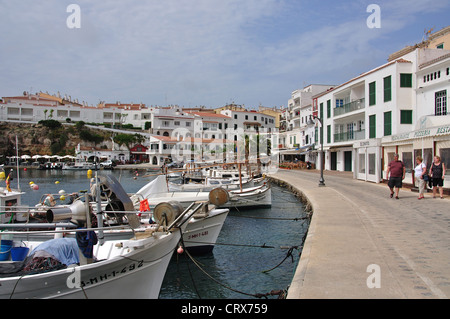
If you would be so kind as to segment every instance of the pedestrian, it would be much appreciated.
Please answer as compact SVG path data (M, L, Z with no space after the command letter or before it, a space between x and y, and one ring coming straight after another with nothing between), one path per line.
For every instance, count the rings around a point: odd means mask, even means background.
M424 193L426 185L426 181L424 180L424 176L426 173L426 166L423 162L423 160L421 156L417 156L416 159L416 163L417 165L414 170L415 174L415 179L417 182L419 190L419 196L418 198L419 200L424 198Z
M441 160L440 156L435 155L437 156L434 156L434 161L430 168L429 174L432 179L433 191L433 198L437 198L436 197L437 188L439 188L440 198L443 199L443 187L445 171L445 167L444 163L441 162Z
M394 160L389 163L388 166L386 175L388 180L388 185L390 189L390 198L392 198L394 194L394 188L395 190L395 198L398 199L400 198L398 196L400 188L402 188L402 181L405 177L405 173L406 171L404 163L400 160L399 161L399 156L398 154L394 154Z

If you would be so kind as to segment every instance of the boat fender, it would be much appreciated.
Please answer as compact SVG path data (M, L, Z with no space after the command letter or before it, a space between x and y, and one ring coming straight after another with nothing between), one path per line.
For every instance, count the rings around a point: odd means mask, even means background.
M90 168L87 172L87 177L88 179L92 178L92 174L93 174L91 169Z
M164 224L168 227L184 210L180 203L176 201L170 201L168 202L163 202L156 205L154 209L153 218L155 222L161 225Z
M214 205L218 207L226 203L230 200L230 196L228 191L222 187L218 187L210 191L209 196L209 202Z

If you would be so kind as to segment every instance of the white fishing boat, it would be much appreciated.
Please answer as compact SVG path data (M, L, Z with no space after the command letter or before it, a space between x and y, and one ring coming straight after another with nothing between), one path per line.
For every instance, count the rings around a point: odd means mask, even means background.
M207 201L209 196L209 191L170 191L167 180L164 175L160 175L143 187L137 192L130 197L136 209L142 200L147 199L150 209L154 208L158 203L174 200L178 201L183 207L187 207L192 201ZM265 183L261 186L233 190L229 190L229 202L221 204L219 208L230 207L236 208L241 207L246 207L271 206L271 193L269 183Z
M100 205L103 215L104 225L115 226L129 223L129 219L133 218L134 229L104 230L102 235L109 239L128 239L153 227L148 221L164 224L166 221L162 218L163 214L174 216L176 214L168 209L177 209L181 212L183 208L176 202L161 202L150 212L137 212L132 204L130 199L123 189L120 189L117 180L112 176L100 178L101 201ZM202 202L201 207L197 208L195 215L187 223L183 236L183 246L192 253L207 253L212 250L230 209L217 209L216 206L228 201L227 193L218 193L214 190L209 193L208 202ZM26 223L16 223L15 228L26 229L32 222L36 228L43 223L69 223L74 216L83 215L86 209L85 203L95 196L96 185L94 184L91 189L95 192L79 197L80 194L47 194L42 197L39 203L26 211L22 208L21 214L25 217ZM33 239L45 240L51 238L49 233L34 233ZM96 202L89 202L93 215L97 214ZM29 235L22 233L20 238L28 239ZM74 237L74 234L67 233L66 237ZM136 213L141 217L136 221ZM15 214L20 213L16 210ZM70 199L72 195L74 200Z
M264 183L259 186L242 189L234 190L229 190L229 201L222 205L221 207L235 208L246 207L271 207L272 203L270 183Z
M21 227L28 230L10 231L6 234L15 238L2 241L2 261L0 261L0 298L157 298L170 259L178 244L190 218L197 211L190 208L183 211L172 210L169 219L165 218L166 225L157 224L141 226L140 222L135 223L136 219L128 217L130 223L121 226L93 228L89 226L93 211L88 201L83 203L79 201L70 207L53 208L50 214L56 222L44 224L16 223L3 224L1 228L17 229ZM117 204L122 198L125 209L130 209L130 200L117 186L114 179L109 176L111 197ZM8 252L8 246L11 252L15 246L25 246L28 250L28 256L23 260L9 260L5 257ZM128 233L134 228L136 234L130 238L117 238L103 235L116 232L118 227L125 228ZM57 236L49 241L48 234L67 233L77 231L77 237L60 238ZM66 223L57 222L71 214L71 222ZM87 226L87 229L72 229L75 225ZM87 242L82 234L88 234L92 240ZM103 225L102 219L97 215L98 225ZM169 215L162 209L161 217ZM39 228L39 231L30 231L29 228ZM137 217L132 211L129 216ZM55 228L66 227L63 231ZM57 230L45 230L51 227ZM33 239L27 241L24 237Z
M252 187L256 185L255 184L253 179L246 179L241 182L233 178L212 178L206 177L203 182L194 182L185 180L184 183L176 183L169 181L168 184L169 191L179 192L188 191L209 191L215 188L221 187L228 190L234 190L240 188L242 184L242 188Z
M229 212L229 209L220 209L214 208L228 201L228 193L220 189L216 189L210 192L208 201L198 203L194 213L189 221L182 235L182 240L180 245L187 249L191 254L203 254L211 252L214 247L223 225ZM164 219L172 215L172 209L181 210L182 208L178 202L159 203L155 208L151 218L160 224L164 224Z
M95 169L95 165L94 163L84 162L76 162L74 163L64 163L62 167L63 170L89 170L89 169L93 170Z
M23 261L5 261L0 264L8 263L12 272L8 273L4 270L0 277L0 298L16 299L35 298L106 298L157 298L171 255L176 248L181 236L180 230L175 228L167 232L159 231L148 233L148 237L139 239L117 240L108 240L102 245L98 244L94 246L93 256L96 262L77 265L80 261L75 258L67 265L61 264L62 269L39 273L34 271L33 263L38 261L40 257L50 255L45 249L38 248L46 243L21 241L20 244L25 246L31 250L30 256ZM77 243L75 238L58 238L52 240L51 246L60 248L61 254L69 250L71 256L76 256L77 252L76 247ZM31 272L23 271L31 268ZM15 270L19 270L15 276ZM14 235L14 231L9 233ZM39 257L35 257L40 252Z

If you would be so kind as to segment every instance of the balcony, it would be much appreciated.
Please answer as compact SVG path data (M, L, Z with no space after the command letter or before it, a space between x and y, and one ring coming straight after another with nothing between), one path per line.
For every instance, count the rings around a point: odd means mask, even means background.
M346 104L340 107L334 108L333 112L334 116L338 116L344 114L357 110L359 110L365 108L365 98L361 98L363 99L356 100Z
M359 131L351 131L339 133L335 133L334 136L334 142L341 142L350 141L361 140L365 139L365 130L361 130Z

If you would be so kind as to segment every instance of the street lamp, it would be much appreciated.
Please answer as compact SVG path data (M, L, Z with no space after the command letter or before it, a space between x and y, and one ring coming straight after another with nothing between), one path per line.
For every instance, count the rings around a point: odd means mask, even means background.
M321 146L321 157L320 162L321 160L320 167L320 174L319 185L320 187L325 186L323 175L324 165L324 160L323 155L324 157L323 146L323 126L322 119L319 117L315 115L311 116L310 114L310 121L312 124L313 120L318 119L321 125L322 133L320 134L322 141L320 142Z

